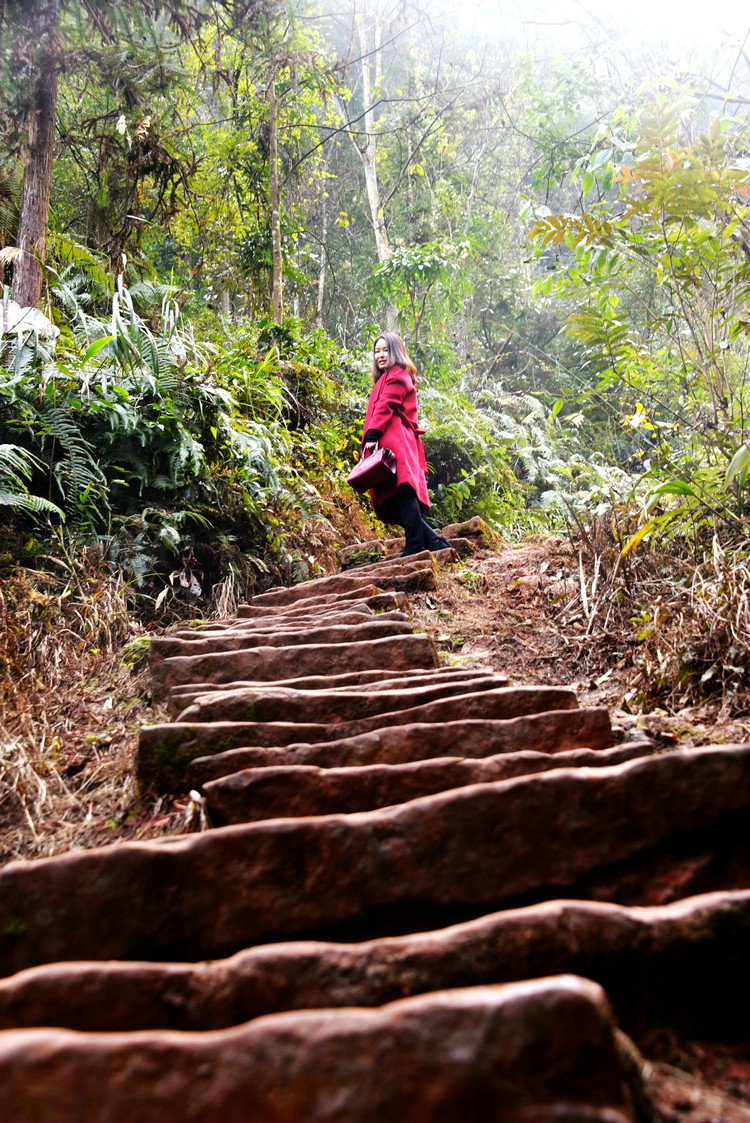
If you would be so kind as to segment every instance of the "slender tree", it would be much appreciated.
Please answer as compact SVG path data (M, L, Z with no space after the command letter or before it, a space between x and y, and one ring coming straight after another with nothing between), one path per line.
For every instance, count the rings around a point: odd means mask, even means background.
M43 0L26 4L22 1L6 4L0 11L0 33L5 39L4 62L13 61L20 72L25 74L25 96L21 105L24 129L21 158L25 166L17 248L14 263L12 297L23 306L38 306L42 289L42 266L46 252L47 220L50 197L59 76L59 34L60 0Z
M279 0L207 0L199 5L187 0L122 0L114 5L101 0L0 0L0 80L10 96L5 118L6 146L19 152L25 169L12 290L13 297L24 306L37 306L41 298L55 142L55 129L60 75L66 68L103 58L117 45L127 43L130 22L139 16L146 19L166 18L179 41L194 37L204 20L213 13L231 27L244 24L269 13ZM121 84L123 66L102 68L106 80Z

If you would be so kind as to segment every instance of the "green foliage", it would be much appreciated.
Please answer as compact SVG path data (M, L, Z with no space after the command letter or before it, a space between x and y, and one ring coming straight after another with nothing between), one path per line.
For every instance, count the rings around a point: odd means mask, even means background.
M438 324L444 326L449 316L458 310L461 300L470 290L465 268L470 249L468 239L454 243L433 241L415 246L397 245L390 257L374 269L371 285L374 308L379 301L383 306L393 302L398 309L404 337L415 352L425 328L431 328L430 335L439 337Z
M47 499L29 492L28 485L35 469L43 469L42 463L27 450L14 444L0 444L0 506L5 506L32 515L51 514L64 518L63 512L53 503Z
M428 471L428 481L438 519L447 524L477 514L494 524L506 526L516 518L525 505L524 489L511 469L509 444L498 440L496 432L486 415L478 413L467 398L459 394L449 395L436 389L424 388L420 394L422 411L427 423L427 432L424 439Z
M535 291L563 298L575 292L578 308L568 316L569 333L581 344L590 372L596 376L594 400L577 399L586 415L604 404L618 413L621 430L630 436L652 481L641 508L641 526L626 544L626 552L645 539L666 541L675 534L696 535L714 519L730 520L744 509L745 466L741 451L745 442L748 411L750 263L744 245L750 231L747 170L731 159L737 124L719 117L691 144L681 137L681 123L672 111L651 109L638 116L630 161L613 168L613 149L601 151L585 173L584 194L591 190L591 175L605 173L605 191L617 187L616 195L594 204L594 214L540 214L530 234L541 254L557 246L558 267L538 283Z

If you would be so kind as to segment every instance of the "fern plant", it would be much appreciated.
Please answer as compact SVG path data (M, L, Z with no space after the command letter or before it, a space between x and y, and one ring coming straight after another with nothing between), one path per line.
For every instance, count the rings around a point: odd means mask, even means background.
M64 519L64 513L58 506L48 499L30 492L28 485L35 471L44 470L44 465L31 452L15 444L5 443L0 445L0 505L32 515L51 514Z

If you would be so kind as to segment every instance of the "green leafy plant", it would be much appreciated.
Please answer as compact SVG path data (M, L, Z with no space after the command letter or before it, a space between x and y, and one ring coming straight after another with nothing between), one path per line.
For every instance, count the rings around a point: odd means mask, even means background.
M39 459L27 450L15 444L0 444L0 506L4 506L33 515L48 514L64 519L64 514L59 507L46 498L30 493L28 486L35 471L42 470L44 466Z

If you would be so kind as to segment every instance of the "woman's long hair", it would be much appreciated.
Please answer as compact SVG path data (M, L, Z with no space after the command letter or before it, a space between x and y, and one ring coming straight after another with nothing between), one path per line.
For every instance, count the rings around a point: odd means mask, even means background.
M416 365L410 357L400 336L392 332L384 332L377 336L373 344L373 355L372 378L374 384L386 370L396 365L406 369L411 375L416 388L419 383ZM388 366L382 371L378 368L374 358L374 348L380 340L384 340L388 348Z

